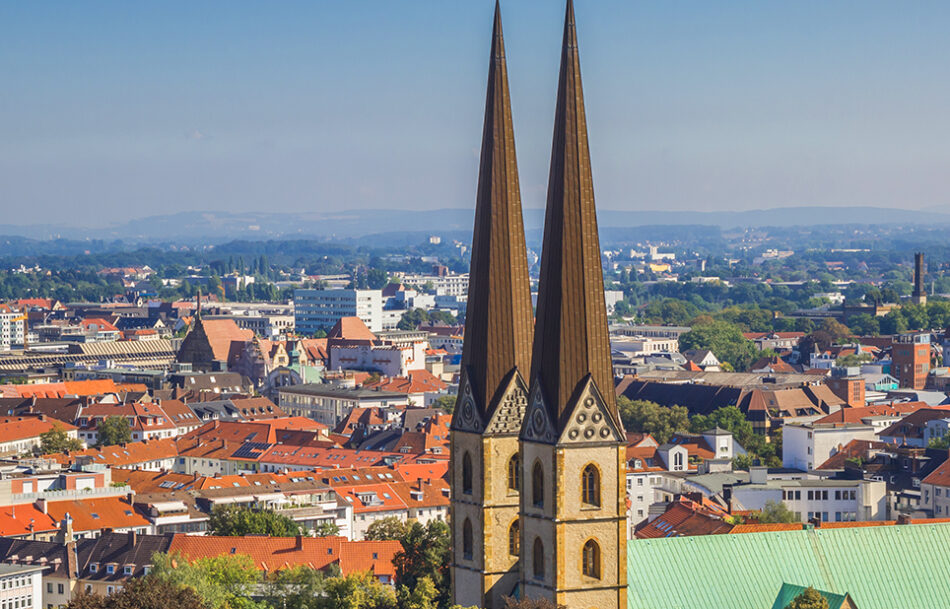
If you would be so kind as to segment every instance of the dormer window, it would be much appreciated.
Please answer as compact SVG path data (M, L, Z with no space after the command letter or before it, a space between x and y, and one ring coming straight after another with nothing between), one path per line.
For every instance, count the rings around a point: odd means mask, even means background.
M123 574L126 575L132 575L134 570L134 565L125 565L123 570Z
M111 564L109 564L108 566L107 564L106 572L109 574L114 574L115 572L115 565Z
M98 571L99 564L95 562L94 562L90 564L89 569L91 573L97 573Z

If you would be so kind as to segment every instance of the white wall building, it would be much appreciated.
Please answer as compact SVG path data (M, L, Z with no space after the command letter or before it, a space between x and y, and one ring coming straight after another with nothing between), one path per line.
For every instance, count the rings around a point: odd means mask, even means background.
M297 289L294 294L294 311L295 325L297 332L308 335L320 330L328 330L343 317L359 317L372 332L383 330L382 290L359 290L351 289L329 290Z
M406 394L365 389L352 389L326 384L306 384L280 388L278 395L279 407L292 416L303 416L327 425L332 429L355 408L382 407L405 405L407 401Z
M875 428L871 425L847 423L830 423L828 424L786 424L783 428L783 467L807 471L813 470L839 451L845 445L853 439L876 441Z
M25 322L23 313L7 305L0 304L0 351L8 351L15 345L23 345Z
M887 499L886 484L882 481L818 479L765 480L766 472L752 471L750 483L731 486L732 509L759 510L765 508L767 502L784 503L803 523L815 517L824 522L887 520Z
M14 564L0 564L0 608L5 609L39 609L43 608L42 575L43 571L46 567L42 565Z

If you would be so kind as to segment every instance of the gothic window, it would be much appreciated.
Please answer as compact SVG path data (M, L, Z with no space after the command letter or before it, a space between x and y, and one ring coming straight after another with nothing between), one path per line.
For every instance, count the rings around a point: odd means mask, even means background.
M596 466L592 464L588 464L584 469L582 475L582 499L584 504L599 507L601 503L600 473Z
M542 508L544 504L544 476L543 469L540 462L535 462L532 474L532 502L535 507Z
M462 541L463 549L463 558L470 560L473 558L473 536L472 525L470 519L466 518L463 525Z
M592 539L586 542L583 548L582 555L582 568L584 576L600 579L600 545Z
M544 564L544 548L540 537L536 537L534 542L533 553L533 575L535 579L543 580L545 571Z
M508 490L516 492L520 491L521 484L520 480L521 476L521 464L519 455L515 454L510 459L508 463Z
M520 520L516 519L512 523L509 528L508 535L508 546L509 554L513 556L518 556L520 552Z
M463 456L462 471L462 490L464 494L471 495L473 487L472 462L470 454L466 451Z

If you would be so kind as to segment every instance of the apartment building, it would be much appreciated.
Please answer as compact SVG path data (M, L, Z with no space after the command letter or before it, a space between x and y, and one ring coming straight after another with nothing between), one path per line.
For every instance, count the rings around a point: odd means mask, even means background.
M383 331L383 302L381 290L338 289L332 290L298 289L294 291L294 317L296 332L306 335L310 335L320 330L329 331L342 317L358 317L373 331Z

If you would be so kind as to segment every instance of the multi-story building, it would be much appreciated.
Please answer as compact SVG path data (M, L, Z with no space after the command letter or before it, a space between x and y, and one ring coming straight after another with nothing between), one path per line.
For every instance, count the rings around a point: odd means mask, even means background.
M343 317L359 317L373 331L383 331L382 290L366 290L348 289L332 290L296 289L294 295L294 315L296 331L302 334L309 335L321 330L328 331Z
M287 413L293 416L304 416L333 428L355 408L383 407L405 405L408 398L405 394L357 388L348 388L327 384L305 384L279 388L278 396L279 406Z
M424 287L438 295L443 296L452 296L462 298L466 297L468 293L469 281L469 273L458 274L448 273L442 273L440 274L425 275L417 274L407 274L401 277L403 284L421 288Z
M920 508L924 510L931 516L937 518L945 518L950 517L950 460L947 460L920 482L921 499Z
M876 439L874 426L862 423L812 423L798 424L788 423L783 428L782 456L784 467L806 471L811 471L835 454L839 448L856 439L872 441Z
M803 522L815 519L825 522L871 521L888 519L886 482L869 480L804 478L796 479L768 479L767 468L754 466L750 471L749 482L725 486L723 493L724 499L731 502L733 509L763 510L768 502L783 503Z
M0 606L4 609L38 609L43 607L42 575L47 566L40 564L0 564Z
M5 304L0 304L0 351L8 351L15 345L22 345L24 339L26 315L15 307Z
M909 388L922 391L925 387L930 368L931 354L930 333L908 333L895 337L892 347L892 363L891 374L897 378L901 388Z

